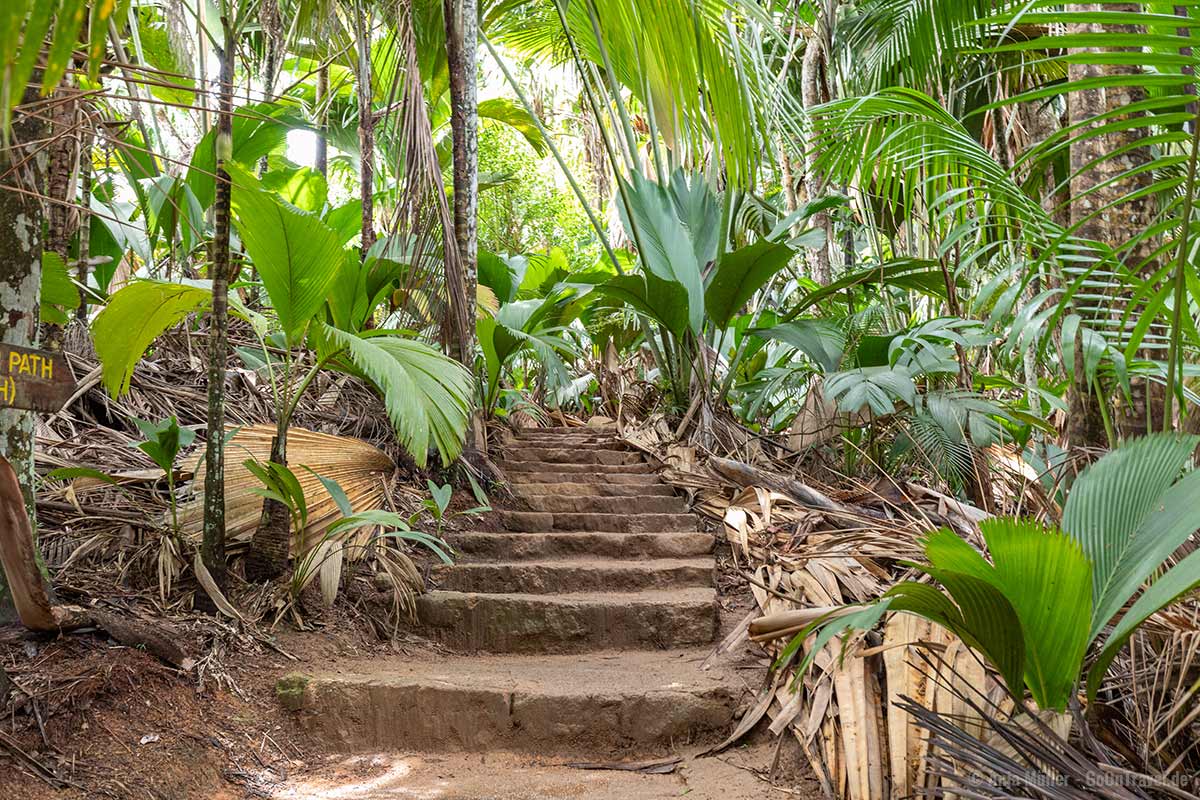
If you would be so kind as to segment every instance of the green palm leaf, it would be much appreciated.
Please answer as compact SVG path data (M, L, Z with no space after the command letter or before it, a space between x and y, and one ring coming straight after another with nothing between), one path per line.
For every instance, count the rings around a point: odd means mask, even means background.
M174 283L155 281L139 281L130 284L114 294L92 324L96 352L101 364L102 381L112 396L116 397L128 390L135 366L155 339L193 313L207 309L211 303L211 288L200 283Z
M985 520L980 526L994 563L993 585L1013 604L1026 645L1025 660L1026 682L1040 708L1063 710L1077 686L1084 656L1089 642L1088 625L1092 615L1092 569L1086 556L1076 541L1058 531L1046 530L1035 522L1006 518Z
M1108 667L1138 627L1155 613L1196 589L1200 586L1200 551L1193 552L1151 585L1122 617L1107 640L1088 674L1087 689L1089 702L1093 702Z
M726 328L733 317L759 289L788 264L795 252L787 245L763 240L759 241L722 256L705 290L705 304L711 321L720 329Z
M1198 441L1197 437L1150 436L1138 439L1107 455L1079 476L1067 500L1062 523L1064 531L1075 539L1093 562L1093 599L1095 612L1089 626L1089 639L1094 639L1149 577L1200 526L1200 510L1195 499L1200 488L1200 471L1178 480Z
M463 366L425 344L384 332L364 338L323 324L319 334L326 339L325 347L341 353L332 363L343 369L363 376L376 386L382 394L386 411L401 443L419 465L424 467L429 449L436 448L443 463L447 465L461 453L470 415L473 378Z
M251 173L236 164L229 164L228 169L233 180L232 205L235 225L247 252L253 260L285 334L291 343L298 341L306 327L325 303L326 297L343 264L344 255L338 234L318 218L303 212L262 189Z

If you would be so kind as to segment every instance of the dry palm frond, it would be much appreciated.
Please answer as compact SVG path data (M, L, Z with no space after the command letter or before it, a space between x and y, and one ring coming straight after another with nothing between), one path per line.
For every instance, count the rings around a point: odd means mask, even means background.
M1078 707L1050 721L1044 714L1015 711L1011 701L1003 702L978 691L971 678L946 659L922 655L925 676L952 705L969 713L969 720L906 696L897 704L929 739L930 754L927 761L930 776L940 778L941 785L928 787L925 792L935 797L1006 798L1040 798L1044 800L1083 800L1088 797L1109 800L1148 800L1152 798L1196 799L1181 783L1164 776L1141 773L1116 764L1111 751L1088 735L1082 736L1079 745L1068 739L1060 722L1071 722L1079 729L1087 729Z
M378 449L360 440L291 427L287 444L288 464L303 489L308 508L307 528L293 535L292 556L304 553L321 542L325 530L343 516L335 500L317 476L338 482L355 512L380 507L385 495L384 481L396 467L391 459ZM254 491L263 485L242 463L249 459L267 462L276 427L268 425L254 425L239 430L226 446L228 455L225 468L227 546L234 549L247 544L259 522L263 498ZM199 540L203 516L203 485L197 488L196 498L181 507L179 513L181 533L192 540ZM200 477L203 451L191 460L187 470Z

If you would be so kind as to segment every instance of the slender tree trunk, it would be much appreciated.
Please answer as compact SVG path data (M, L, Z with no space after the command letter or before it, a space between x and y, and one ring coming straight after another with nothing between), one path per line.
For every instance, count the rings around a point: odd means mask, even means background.
M802 62L801 92L803 105L806 110L815 107L827 99L822 75L826 64L823 39L815 32L807 41ZM823 211L812 217L812 226L826 231L826 243L821 247L808 250L810 278L820 285L827 285L831 279L830 249L832 237L832 226L829 214ZM808 201L814 200L824 192L825 187L816 167L817 151L812 142L816 132L810 122L807 133L809 139L805 148L805 187Z
M76 264L76 279L79 285L80 302L76 310L76 320L85 323L87 318L88 294L86 288L89 278L90 256L90 237L91 217L90 206L93 184L92 158L93 136L89 122L81 136L79 173L80 193L80 204L78 260Z
M790 215L799 208L799 203L792 159L783 138L781 136L777 144L779 148L781 160L781 179L784 195L785 213Z
M325 107L329 91L329 83L328 70L327 66L322 66L317 74L316 99L319 131L316 144L315 169L325 177L328 173L327 109Z
M74 209L76 168L79 154L79 140L76 91L65 77L55 92L50 112L51 121L46 184L46 193L48 198L45 249L58 255L64 266L70 263L69 253L70 243L74 233L73 220L78 219ZM46 322L43 326L42 339L46 348L57 351L62 349L65 331L61 325Z
M453 330L450 339L450 354L474 373L475 355L475 324L477 287L478 129L477 87L478 0L444 0L444 7L451 102L451 118L454 164L454 233L462 274L456 275L447 270L446 284ZM486 452L486 438L481 412L477 408L472 416L468 433L468 451Z
M358 135L360 154L360 196L362 204L361 257L365 261L368 252L376 240L373 218L373 185L374 181L373 162L375 139L373 104L373 88L370 57L370 26L367 17L368 12L363 3L356 3L355 16L356 34L358 53L356 77L359 113Z
M478 31L478 9L476 0L444 0L451 103L451 120L454 162L454 185L453 200L454 232L462 270L461 276L447 276L447 290L455 329L450 344L451 355L469 368L474 366L474 316L477 274L477 219L478 185L476 54Z
M1129 128L1098 135L1086 135L1086 130L1116 121L1112 116L1100 118L1145 99L1144 88L1124 85L1076 91L1069 97L1069 124L1084 126L1085 134L1071 145L1071 222L1080 237L1118 249L1119 259L1133 267L1148 257L1149 242L1132 249L1123 247L1133 233L1144 231L1154 220L1153 198L1119 200L1148 185L1153 179L1148 170L1137 176L1118 179L1124 172L1148 164L1152 156L1147 147L1129 147L1147 133L1144 128ZM1096 396L1083 373L1082 336L1078 336L1073 355L1075 378L1069 393L1067 440L1071 446L1099 446L1107 442L1100 403L1108 401ZM1120 434L1127 437L1146 433L1149 413L1157 412L1161 421L1161 403L1152 403L1150 387L1143 379L1132 379L1134 404L1124 405L1117 421ZM1138 66L1115 64L1096 65L1073 64L1068 67L1071 81L1103 78L1107 75L1140 73ZM1073 4L1072 9L1095 12L1141 11L1141 3L1107 4ZM1142 32L1138 26L1073 25L1072 33L1087 33L1102 29L1135 34ZM1120 307L1119 298L1114 298L1114 306ZM1118 157L1109 155L1124 150Z
M224 42L218 53L220 60L220 78L216 146L216 194L214 206L214 234L210 272L212 283L212 303L209 338L207 440L205 463L205 488L203 534L201 554L205 566L222 589L227 579L225 543L224 450L224 389L228 349L228 284L233 275L230 251L231 181L224 167L232 149L232 127L235 44L230 22L224 19Z
M45 158L34 156L33 147L44 135L44 126L36 117L16 111L8 145L0 144L0 183L20 188L25 191L0 191L0 343L29 347L37 345L43 241L43 209L36 196L24 192L42 193L45 177ZM32 526L36 532L35 506L33 492L34 412L0 407L0 454L10 462L17 475ZM4 576L0 570L0 623L14 620L15 613ZM26 101L39 99L35 90L26 92Z

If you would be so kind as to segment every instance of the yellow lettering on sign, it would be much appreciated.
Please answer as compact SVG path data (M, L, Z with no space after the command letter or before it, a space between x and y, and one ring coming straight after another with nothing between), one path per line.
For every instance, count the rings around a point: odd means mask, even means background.
M10 395L9 386L13 379L10 378L4 381L0 381L0 396L5 404L11 404L13 398Z
M53 378L53 361L42 356L41 361L41 377L48 380Z
M11 373L20 365L21 355L16 351L10 353L9 358L8 371Z

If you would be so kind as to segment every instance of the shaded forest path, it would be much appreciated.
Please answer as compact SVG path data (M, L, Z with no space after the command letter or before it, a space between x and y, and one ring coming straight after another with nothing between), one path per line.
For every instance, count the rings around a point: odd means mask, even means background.
M719 629L713 536L698 530L697 519L643 457L610 434L589 428L534 429L506 441L501 462L521 507L493 513L490 528L448 535L460 560L434 573L440 588L419 598L420 629L454 654L353 662L292 679L290 700L303 726L333 751L345 753L420 753L397 781L435 782L450 772L440 791L383 790L358 797L578 797L763 796L763 785L752 775L709 758L694 763L709 791L697 792L686 776L585 770L566 766L582 762L649 761L694 752L730 733L745 685L722 667L702 671Z

